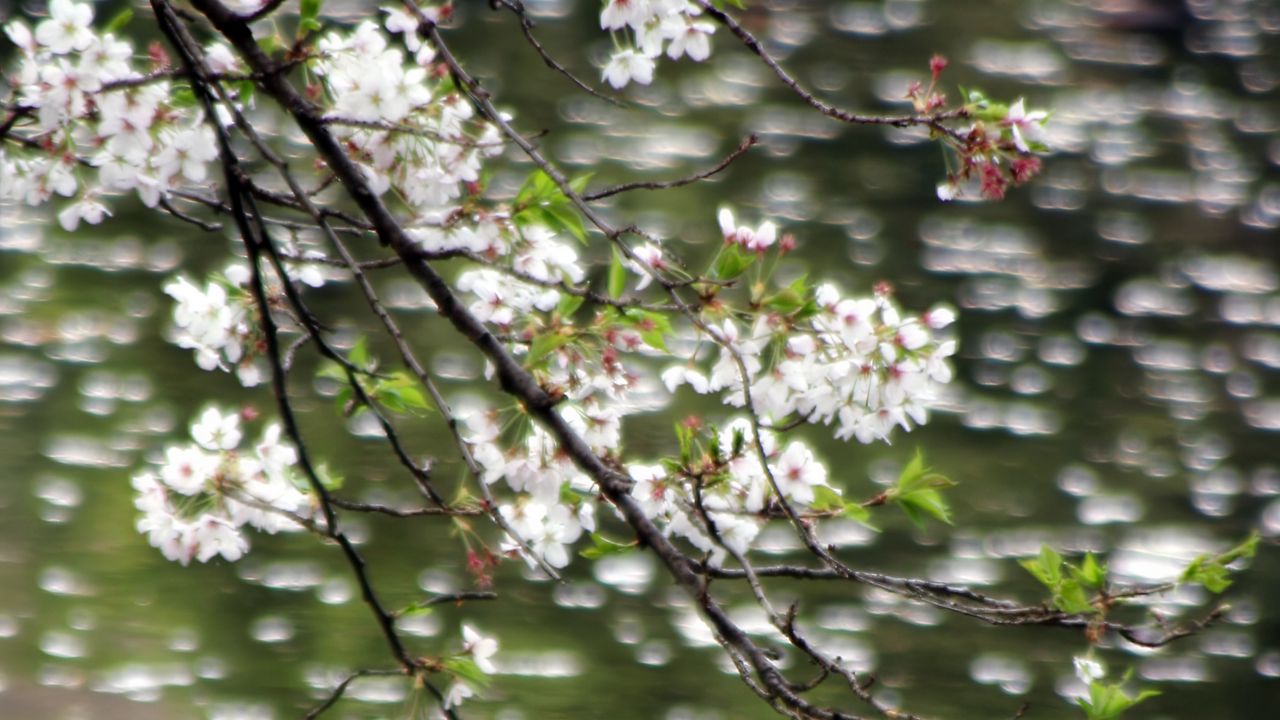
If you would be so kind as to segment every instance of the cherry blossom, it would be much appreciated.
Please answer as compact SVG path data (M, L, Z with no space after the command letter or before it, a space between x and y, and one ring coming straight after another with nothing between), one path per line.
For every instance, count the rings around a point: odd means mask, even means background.
M632 81L646 85L652 82L656 59L665 53L672 61L686 56L695 61L706 60L710 54L710 38L716 27L708 22L695 20L701 13L701 8L686 0L609 0L601 10L600 19L601 28L615 33L615 42L619 37L631 40L617 43L618 47L603 68L602 79L618 90Z
M300 530L299 520L314 515L312 499L298 488L293 469L297 462L297 450L283 438L279 423L271 423L251 449L240 448L243 432L239 414L210 406L203 411L190 429L194 443L166 447L157 472L145 471L134 475L135 505L142 514L136 526L166 558L185 565L194 560L205 563L216 557L235 562L249 550L249 542L242 529L246 524L267 533Z
M1016 147L1023 153L1032 152L1028 142L1041 142L1043 137L1043 125L1048 117L1048 113L1044 111L1036 111L1028 112L1025 107L1025 100L1020 97L1009 109L1003 123L1009 127Z
M464 653L468 653L477 666L484 672L490 674L494 673L496 669L491 659L498 649L498 643L496 639L482 634L469 624L463 623L462 628Z
M602 73L602 78L615 88L620 89L632 81L644 85L650 84L653 78L654 60L639 51L632 48L624 48L614 53L604 67Z
M69 0L51 0L49 7L49 18L36 25L35 38L41 45L48 47L53 54L64 54L74 51L84 51L94 40L94 35L90 27L93 17L92 7L86 3L74 3Z
M777 240L777 226L770 221L765 221L757 228L737 225L733 211L727 207L723 207L718 214L718 221L722 232L727 243L740 245L747 250L759 253L764 251Z

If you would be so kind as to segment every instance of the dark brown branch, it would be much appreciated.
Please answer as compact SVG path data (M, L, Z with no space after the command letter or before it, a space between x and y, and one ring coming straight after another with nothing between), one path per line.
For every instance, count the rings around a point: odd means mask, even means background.
M584 193L581 199L591 202L625 192L639 189L662 190L688 185L711 177L726 169L736 160L759 142L757 136L752 134L742 140L739 146L714 167L687 177L671 181L662 182L646 181L621 184L593 192Z

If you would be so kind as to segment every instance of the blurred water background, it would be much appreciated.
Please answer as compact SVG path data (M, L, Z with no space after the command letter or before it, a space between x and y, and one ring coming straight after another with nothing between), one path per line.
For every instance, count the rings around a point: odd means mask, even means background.
M712 249L719 240L713 211L720 202L775 219L800 239L800 250L780 272L834 280L851 290L889 279L909 309L946 301L961 309L958 381L931 424L887 447L821 442L822 452L852 494L866 496L920 446L954 479L957 528L915 528L885 512L882 533L833 523L828 537L855 566L951 581L1035 601L1041 597L1016 562L1048 542L1065 550L1106 552L1114 578L1138 583L1171 579L1192 555L1222 547L1253 530L1280 537L1280 51L1280 3L1242 0L844 1L752 0L742 19L808 87L846 107L899 112L907 83L925 76L931 53L951 57L948 81L1053 110L1045 175L999 204L936 201L942 156L919 132L844 127L804 107L721 29L707 64L661 62L654 85L635 89L626 109L586 96L546 69L519 37L513 16L460 2L454 49L528 132L550 128L541 145L574 172L596 171L596 183L673 177L713 164L751 132L763 142L714 181L657 194L629 193L608 206L610 216ZM235 243L126 205L111 222L67 236L46 216L0 208L0 718L296 718L351 668L387 666L389 658L338 553L305 537L257 537L245 561L181 568L164 561L135 531L129 474L183 433L193 411L210 400L271 408L270 398L195 369L189 354L161 340L170 308L159 287L179 269L195 275L221 267ZM502 640L497 683L466 717L701 720L774 717L736 679L706 630L646 554L575 565L569 584L525 583L512 562L496 578L501 602L466 607L464 615ZM860 669L877 673L879 691L925 716L1009 717L1026 701L1034 718L1075 717L1065 697L1078 690L1068 659L1087 645L1075 631L992 628L852 586L779 585L779 593L802 600L816 637ZM1280 684L1280 555L1267 546L1232 590L1224 621L1160 652L1111 647L1101 657L1165 693L1133 713L1142 718L1272 718ZM431 592L469 587L461 549L440 524L353 517L378 585L396 606ZM322 398L306 401L308 434L359 499L412 503L412 486L367 427L343 428ZM595 2L528 1L540 38L570 68L593 81L611 42L598 29ZM481 373L479 360L422 307L420 292L392 274L382 280L419 348L456 398ZM413 700L400 680L360 681L332 718L404 717ZM685 400L628 425L629 445L638 457L667 446L671 418L714 409ZM461 611L446 608L404 622L427 654L454 643ZM406 426L416 453L437 455L440 477L458 476L440 425L429 418ZM334 282L318 295L325 318L344 332L361 322L348 287ZM771 629L746 596L729 602L745 626L766 637ZM494 189L512 191L529 170L515 158L494 176ZM1191 588L1158 600L1171 611L1206 599ZM764 545L782 557L795 545L780 528ZM121 3L98 3L101 18Z

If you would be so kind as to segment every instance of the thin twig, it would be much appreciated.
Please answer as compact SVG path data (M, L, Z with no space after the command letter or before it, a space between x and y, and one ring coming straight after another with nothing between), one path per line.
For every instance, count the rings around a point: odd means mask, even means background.
M638 189L661 190L678 187L694 183L711 177L726 169L736 160L759 142L758 137L752 134L742 140L736 149L715 166L709 169L684 178L665 182L645 181L627 183L610 187L599 191L583 193L582 199L591 202L625 192Z
M924 115L885 116L862 114L844 110L821 100L807 90L781 66L779 62L768 53L756 37L743 27L731 16L708 0L692 0L708 15L722 24L769 67L781 81L807 104L829 117L845 123L860 125L878 125L902 128L917 126L926 126L959 140L964 141L964 133L944 125L945 121L967 117L968 113L962 108Z
M580 89L593 96L620 107L627 107L624 102L599 92L590 85L577 77L549 54L533 33L534 23L528 16L522 0L496 0L497 4L510 10L519 18L522 33L530 45L541 58L546 66L559 73Z

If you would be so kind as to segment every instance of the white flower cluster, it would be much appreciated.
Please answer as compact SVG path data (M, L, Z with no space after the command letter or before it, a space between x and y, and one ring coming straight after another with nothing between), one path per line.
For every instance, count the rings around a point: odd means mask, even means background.
M502 262L521 274L545 283L579 283L586 277L586 270L580 263L576 250L568 244L557 240L552 232L543 225L532 225L519 228L498 221L486 220L478 222L470 229L422 237L425 248L439 250L463 249L480 254L490 260ZM560 292L552 288L527 282L497 270L483 268L463 272L458 279L456 288L475 297L469 309L479 320L507 327L534 310L548 312L556 307L561 297Z
M243 556L250 547L241 527L246 524L268 533L299 530L301 526L287 515L310 517L314 513L310 496L299 490L291 471L298 459L295 448L282 438L279 424L270 425L253 448L240 449L243 436L239 414L208 407L190 428L193 444L167 447L157 472L145 471L133 476L132 483L136 491L135 506L143 513L136 526L167 559L186 565L194 559L204 563L218 555L231 562Z
M109 212L99 199L103 195L135 191L146 205L153 206L178 186L205 182L208 163L217 157L217 146L200 110L176 101L170 81L162 78L143 80L144 74L133 66L134 47L111 34L98 35L90 28L94 14L91 4L54 0L48 6L49 17L37 24L34 31L17 19L3 28L18 50L18 65L10 80L17 93L17 106L34 112L36 124L21 123L18 130L32 129L31 144L16 150L11 145L0 149L0 200L42 205L55 195L76 199L57 214L60 224L70 232L82 221L96 225Z
M651 84L657 58L665 53L672 60L685 56L695 61L704 61L710 55L710 37L716 28L712 23L699 19L702 9L688 0L609 0L601 12L600 23L602 28L624 35L630 30L630 37L620 43L616 34L617 48L603 68L602 78L615 88L620 89L632 81L644 85Z
M172 315L171 341L180 347L194 350L196 363L203 370L221 369L235 372L242 385L249 387L259 384L265 375L262 363L251 351L256 340L252 301L247 292L228 281L210 280L201 288L180 275L164 286L164 290L175 302ZM248 273L242 266L234 265L227 269L230 278Z
M570 564L569 547L586 531L595 531L594 504L587 495L593 487L590 479L579 471L566 454L560 452L554 439L539 427L531 426L522 446L505 453L498 442L501 431L495 412L475 411L463 415L467 440L477 461L484 469L483 482L491 484L503 479L517 497L499 506L499 512L518 537L505 539L502 548L504 552L525 552L522 544L527 544L538 557L552 567L561 568ZM565 489L573 489L584 496L575 502L564 502Z
M951 309L939 306L921 317L905 315L885 293L863 298L844 297L834 285L823 284L813 294L818 310L812 318L794 323L769 314L759 316L746 334L731 318L710 328L722 350L707 373L690 364L670 367L661 376L669 391L685 383L701 394L724 391L723 401L738 408L745 404L739 358L746 372L755 411L763 418L777 421L796 414L811 423L836 424L837 439L855 438L862 443L888 439L896 426L909 432L913 423L924 424L939 385L951 381L952 372L948 359L957 350L955 341L937 339L933 332L949 326L956 317ZM751 237L774 236L772 225L767 223Z
M396 8L388 8L385 23L388 32L403 33L405 45L415 52L411 63L400 49L389 47L386 33L370 20L347 32L331 32L318 41L319 57L308 66L320 76L332 105L326 115L336 136L341 139L376 193L394 190L417 219L439 226L452 210L448 203L462 194L461 184L478 181L483 158L501 152L500 136L494 124L473 120L473 108L459 93L443 92L438 76L430 71L435 50L417 38L417 20Z
M726 547L740 554L746 554L766 521L762 515L773 492L753 445L750 421L739 417L719 432L719 446L726 453L724 471L720 476L700 481L702 485L696 488L694 479L672 476L660 465L629 465L627 470L636 483L631 492L646 515L666 534L684 538L701 551L708 553L713 564L721 564L726 556ZM774 436L766 431L761 434L761 445L769 462L769 471L785 499L791 504L803 507L814 503L816 487L823 486L838 494L838 490L829 486L827 469L804 443L794 440L781 450Z

